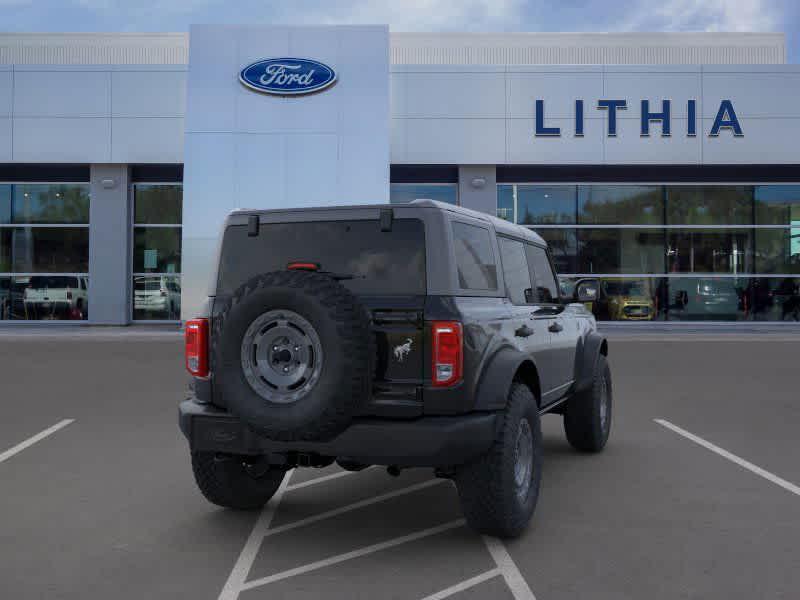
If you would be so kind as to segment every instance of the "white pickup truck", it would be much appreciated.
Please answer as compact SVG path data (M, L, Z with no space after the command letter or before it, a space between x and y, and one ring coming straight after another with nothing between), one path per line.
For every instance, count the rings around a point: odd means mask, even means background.
M23 297L26 319L46 319L50 318L75 319L85 319L88 302L88 283L86 277L76 276L46 275L35 275L30 277L30 281L24 291Z

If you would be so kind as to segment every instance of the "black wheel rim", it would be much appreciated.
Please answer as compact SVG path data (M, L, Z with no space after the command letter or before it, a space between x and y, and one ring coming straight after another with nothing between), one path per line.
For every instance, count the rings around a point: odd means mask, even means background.
M523 418L520 422L517 433L515 447L515 453L514 476L516 491L520 500L524 501L527 497L531 482L533 473L533 437L530 424L527 419Z
M268 311L257 318L251 323L244 335L241 346L241 366L246 379L254 391L262 398L271 402L286 404L297 402L307 395L319 379L323 364L323 352L317 332L308 320L293 311L280 309Z

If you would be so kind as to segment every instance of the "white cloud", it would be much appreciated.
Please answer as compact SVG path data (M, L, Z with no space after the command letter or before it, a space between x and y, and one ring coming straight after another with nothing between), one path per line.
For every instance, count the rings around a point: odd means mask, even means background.
M313 9L305 10L296 5L284 11L282 15L286 22L316 23L325 24L351 23L355 24L376 23L388 23L393 31L457 30L465 31L495 28L521 22L517 19L524 4L521 0L356 0L348 3L330 2L323 2Z
M736 32L759 31L776 31L781 23L781 10L767 0L665 0L658 3L646 2L639 7L630 18L623 22L621 29L633 31L653 30L658 31L727 31Z

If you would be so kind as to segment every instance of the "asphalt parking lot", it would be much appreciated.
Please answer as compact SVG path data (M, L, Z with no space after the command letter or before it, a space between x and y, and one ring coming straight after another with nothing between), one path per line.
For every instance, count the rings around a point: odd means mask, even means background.
M175 333L27 335L0 331L0 598L153 598L330 599L515 598L562 599L797 598L800 587L800 455L797 430L800 420L798 396L800 335L611 335L610 357L615 391L615 420L608 448L600 455L578 455L567 446L558 416L544 418L545 461L542 492L534 520L522 539L504 542L478 536L464 526L453 486L424 470L406 471L394 479L379 467L348 475L334 468L296 471L261 513L228 512L207 504L196 490L191 475L186 444L176 425L176 405L185 395L181 340Z

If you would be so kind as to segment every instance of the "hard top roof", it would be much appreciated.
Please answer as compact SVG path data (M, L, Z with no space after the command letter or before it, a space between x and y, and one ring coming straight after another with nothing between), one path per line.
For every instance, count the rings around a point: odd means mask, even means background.
M442 202L425 199L419 199L406 204L338 205L334 206L272 209L237 209L231 212L231 216L236 215L247 215L267 213L271 214L280 213L291 213L311 211L318 212L390 208L395 209L408 208L435 209L463 215L475 219L480 220L492 225L497 233L509 235L529 240L537 245L546 246L546 242L536 232L525 226L514 224L494 216L481 212Z

